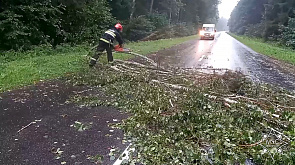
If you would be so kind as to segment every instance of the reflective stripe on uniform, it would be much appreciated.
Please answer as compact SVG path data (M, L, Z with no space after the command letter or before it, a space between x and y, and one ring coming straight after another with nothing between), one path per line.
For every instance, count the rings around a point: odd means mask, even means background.
M110 44L110 41L107 40L103 38L100 38L100 40Z
M104 33L106 33L110 35L115 38L116 36L117 35L113 32L115 31L109 30Z

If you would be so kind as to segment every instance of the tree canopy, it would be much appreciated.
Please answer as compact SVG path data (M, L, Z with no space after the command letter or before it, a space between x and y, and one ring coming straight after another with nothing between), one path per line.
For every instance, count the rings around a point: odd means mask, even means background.
M293 25L291 23L295 17L295 1L293 0L240 0L238 4L233 11L229 20L228 24L231 32L239 34L244 34L257 37L262 37L266 40L272 40L281 41L284 43L289 43L295 39L295 35L294 30L292 34Z
M192 25L196 27L201 23L215 23L218 18L217 6L220 0L127 0L35 0L0 0L0 50L19 49L28 49L35 45L45 44L49 44L54 47L59 44L66 43L76 44L88 42L89 43L95 43L99 38L102 32L118 21L129 27L128 31L133 33L137 31L142 34L139 38L127 38L131 40L136 40L146 36L157 29L178 24ZM142 23L135 26L133 22ZM137 36L135 33L133 36Z

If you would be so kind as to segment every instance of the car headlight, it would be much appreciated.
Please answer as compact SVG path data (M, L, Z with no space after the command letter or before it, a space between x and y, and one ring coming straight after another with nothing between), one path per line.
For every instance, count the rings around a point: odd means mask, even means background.
M206 33L204 31L200 31L200 35L204 35Z

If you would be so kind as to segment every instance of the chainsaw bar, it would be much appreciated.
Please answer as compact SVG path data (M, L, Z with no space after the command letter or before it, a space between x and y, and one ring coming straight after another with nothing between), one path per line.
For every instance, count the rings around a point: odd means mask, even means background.
M113 49L118 53L124 53L133 55L138 56L145 59L146 60L150 63L155 66L157 66L157 64L151 59L143 55L136 53L132 52L131 49L127 48L115 48L117 49Z

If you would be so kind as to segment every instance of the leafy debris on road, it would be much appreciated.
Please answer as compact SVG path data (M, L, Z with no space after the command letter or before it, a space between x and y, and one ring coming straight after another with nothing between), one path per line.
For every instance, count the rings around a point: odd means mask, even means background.
M56 149L54 146L51 150L52 153L55 154L55 159L57 160L61 158L64 151L63 151L59 148Z
M93 163L97 164L98 165L102 164L103 160L103 156L98 154L94 156L88 155L87 154L87 159L91 161Z
M70 126L70 127L74 127L77 131L81 132L91 128L93 123L92 122L88 123L84 123L77 121L75 121L75 123L71 125Z
M41 122L43 120L41 119L39 120L34 120L34 121L29 123L28 125L24 126L19 130L16 132L19 133L21 132L30 126L37 123L37 122Z
M101 97L89 96L75 96L79 103L90 106L101 105L113 105L133 115L119 125L125 132L126 136L130 138L135 149L130 161L146 164L227 164L244 163L252 159L257 164L295 164L295 100L294 93L278 88L263 84L255 84L240 73L228 72L221 74L205 74L193 69L164 69L128 61L116 61L115 66L100 66L94 69L87 74L73 76L69 81L77 84L97 87L114 98L106 102L101 102Z

